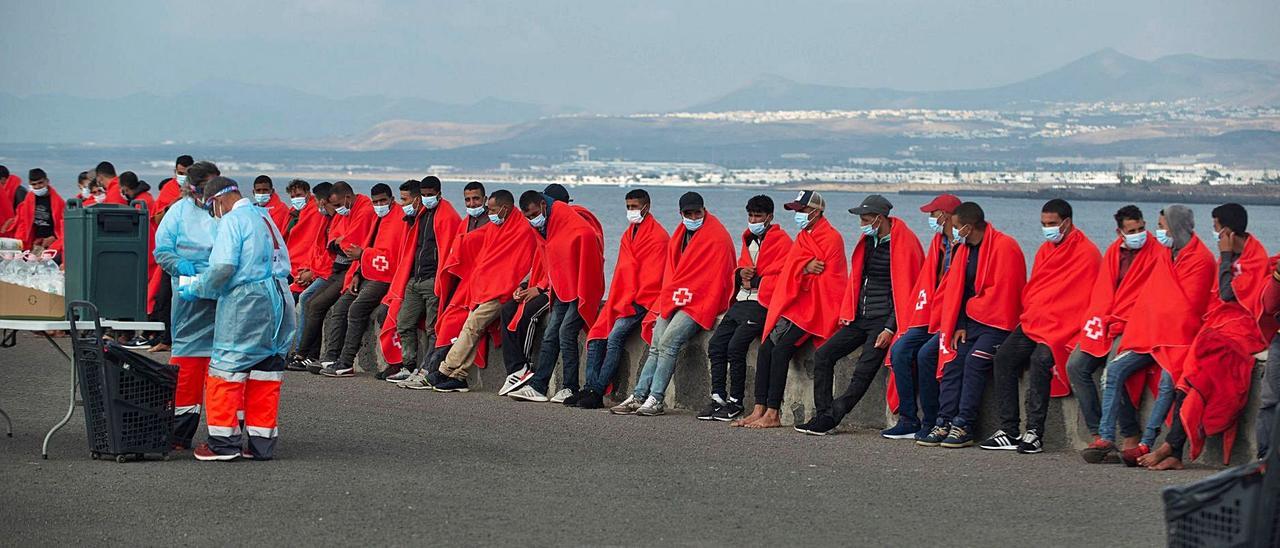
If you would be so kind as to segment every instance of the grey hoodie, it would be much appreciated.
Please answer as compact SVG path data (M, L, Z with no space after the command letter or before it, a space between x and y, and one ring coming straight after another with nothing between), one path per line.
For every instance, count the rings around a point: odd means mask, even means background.
M1192 210L1182 205L1170 205L1163 210L1169 235L1173 241L1172 250L1175 255L1188 244L1194 233L1194 214Z

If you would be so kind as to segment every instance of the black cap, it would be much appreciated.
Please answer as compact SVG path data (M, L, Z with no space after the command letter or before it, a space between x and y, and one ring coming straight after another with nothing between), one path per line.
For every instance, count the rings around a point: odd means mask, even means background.
M687 192L679 198L679 207L681 212L700 210L704 208L704 200L702 196L695 192Z
M555 200L564 203L568 203L572 202L569 193L565 187L558 183L551 183L545 187L543 193Z
M887 199L877 193L866 197L858 207L849 209L850 214L859 215L872 214L877 215L888 216L893 206Z

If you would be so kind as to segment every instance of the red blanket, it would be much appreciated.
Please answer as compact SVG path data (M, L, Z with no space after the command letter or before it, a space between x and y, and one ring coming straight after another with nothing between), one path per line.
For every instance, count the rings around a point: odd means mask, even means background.
M778 224L771 224L767 229L760 245L756 259L753 261L750 254L748 242L752 235L750 231L744 231L741 237L742 243L734 278L735 283L734 294L740 289L740 279L737 271L746 268L755 268L756 276L760 278L756 296L758 302L765 306L769 304L773 294L777 278L781 271L788 253L793 243L789 235Z
M602 226L597 217L586 207L574 204L566 206L574 211L580 217L587 222L599 241L602 250L604 246L604 236Z
M178 201L181 197L181 185L176 182L176 180L170 178L162 182L158 193L155 202L156 211L151 212L153 217L160 216L174 203ZM157 227L159 222L157 219Z
M118 176L110 179L107 184L105 189L106 197L103 203L110 204L126 205L129 203L121 193Z
M617 260L615 265L607 299L596 320L589 330L588 340L607 339L617 318L632 316L635 312L632 304L638 304L647 310L653 308L662 283L662 269L656 266L665 261L665 247L670 236L652 215L648 215L637 225L628 224L621 235Z
M683 244L687 230L683 223L674 231L667 245L662 287L656 301L656 307L651 310L645 321L646 341L651 335L653 324L658 317L668 319L678 311L685 311L702 329L712 329L718 315L727 310L734 285L732 278L735 266L734 249L731 236L717 217L708 212L702 225L690 239L687 246Z
M966 311L972 320L996 328L1010 331L1016 327L1021 311L1021 295L1026 282L1026 265L1024 256L1016 241L988 224L984 238L979 247L976 279L974 283L975 295L968 300ZM959 245L953 254L952 263L936 294L940 296L933 309L935 318L930 325L937 325L940 338L940 346L937 376L941 380L943 367L957 357L956 349L952 344L959 318L966 283L965 272L971 246Z
M285 235L290 216L290 207L282 201L277 194L273 192L270 197L269 201L263 206L267 209L269 215L281 233Z
M311 259L315 253L327 230L329 219L321 213L314 199L309 196L307 203L298 213L298 220L285 238L291 262L291 273L295 278L302 269L310 269Z
M395 272L404 235L406 224L401 217L390 214L375 220L375 228L357 261L348 270L344 278L343 291L348 290L356 275L371 281L390 282Z
M496 299L504 304L512 298L512 294L531 269L537 246L534 229L516 211L503 224L490 227L485 233L485 240L474 270L478 273L468 284L468 308L472 308L481 303Z
M1041 245L1035 257L1031 275L1022 295L1023 311L1019 320L1024 333L1029 339L1049 347L1053 353L1054 364L1051 394L1054 398L1070 395L1070 385L1066 376L1066 361L1071 351L1079 341L1080 331L1091 295L1088 289L1097 277L1101 256L1097 247L1081 229L1075 228L1058 244L1047 242Z
M16 213L16 223L14 229L14 238L21 240L24 250L31 250L34 242L34 233L33 228L36 197L29 191L23 201L18 206ZM48 189L51 213L53 218L55 241L47 248L59 252L63 251L63 241L65 202L51 185Z
M824 216L813 222L810 228L799 231L782 265L771 300L767 304L768 311L761 340L768 337L779 320L784 318L816 339L816 344L820 344L835 332L841 317L839 309L833 305L845 294L849 278L848 266L844 259L844 241L838 230ZM804 271L806 265L814 259L824 262L825 268L821 274L810 274Z
M544 250L544 265L554 297L561 302L577 302L577 309L584 322L584 328L591 326L595 322L604 293L603 267L604 259L602 243L603 239L597 230L585 217L573 214L575 208L558 202L550 202L550 212L545 227L547 238L537 237Z
M22 184L22 179L15 175L10 174L0 187L0 230L0 237L13 237L16 232L16 222L7 228L3 226L16 217L16 211L13 204L16 197L17 190Z
M935 293L940 283L939 276L941 258L939 251L944 249L943 246L949 245L949 239L941 234L935 234L923 256L923 264L916 278L916 285L913 289L912 313L907 324L899 324L900 330L904 331L909 328L916 327L926 327L930 326L931 310Z
M1082 351L1096 357L1105 357L1111 351L1114 339L1123 333L1130 314L1142 288L1146 286L1161 255L1169 256L1169 250L1156 242L1154 236L1148 234L1148 244L1138 251L1124 277L1118 285L1120 257L1124 242L1124 238L1117 238L1108 248L1093 284L1089 304L1082 323L1079 345Z
M396 246L387 249L391 254L386 255L392 275L385 280L390 282L388 291L382 302L389 308L379 334L384 359L391 364L401 363L402 359L401 346L397 331L397 316L403 301L404 291L411 276L418 245L418 228L416 223L410 224L400 220L401 239ZM453 206L442 197L433 215L433 227L437 248L437 274L433 290L438 297L437 324L449 302L450 291L453 283L445 271L451 251L463 226L462 221ZM382 251L367 259L362 255L362 268L376 270L375 259ZM423 208L416 213L419 221L427 210ZM445 342L457 336L455 332Z

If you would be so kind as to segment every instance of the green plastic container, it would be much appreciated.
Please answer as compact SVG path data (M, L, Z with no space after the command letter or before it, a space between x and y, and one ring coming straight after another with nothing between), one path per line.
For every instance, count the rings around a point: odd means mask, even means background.
M106 203L83 208L79 199L68 200L64 220L64 239L65 301L87 301L96 305L101 318L113 320L146 321L147 277L149 226L145 204L137 202L141 208Z

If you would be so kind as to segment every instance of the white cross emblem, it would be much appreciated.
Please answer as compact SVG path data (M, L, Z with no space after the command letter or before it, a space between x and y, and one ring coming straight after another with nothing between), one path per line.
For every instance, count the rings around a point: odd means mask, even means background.
M918 295L918 300L915 306L915 311L921 311L926 305L928 300L926 291L921 290Z
M1086 323L1084 327L1085 334L1091 339L1096 340L1101 340L1103 333L1103 323L1100 317L1095 316Z
M673 302L678 306L684 306L691 302L694 294L687 288L682 287L673 292L672 297Z
M402 348L401 340L397 333L395 333L392 338L393 346L398 349Z
M946 337L939 336L939 351L943 354L951 354L946 344Z
M380 272L386 272L389 268L389 262L385 256L379 255L372 260L371 263L374 268Z

